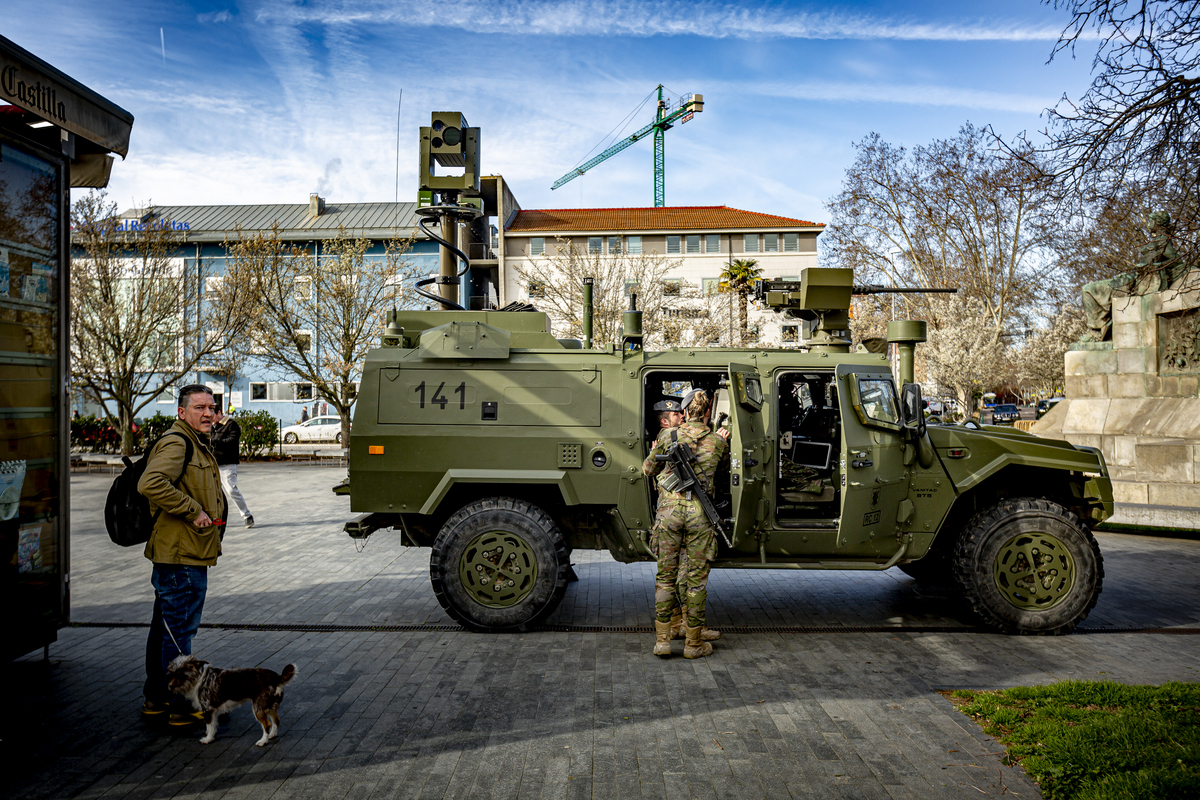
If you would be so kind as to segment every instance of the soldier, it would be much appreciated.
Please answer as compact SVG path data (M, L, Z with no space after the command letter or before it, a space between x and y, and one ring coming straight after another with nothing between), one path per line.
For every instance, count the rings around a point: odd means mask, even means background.
M693 389L684 396L682 405L668 400L655 405L661 419L666 414L679 414L678 407L684 410L687 422L677 427L664 427L643 466L645 475L659 475L659 501L654 533L657 548L658 568L655 585L656 631L655 655L670 656L671 624L673 614L680 604L675 588L681 564L681 553L686 553L686 640L684 654L688 659L702 657L713 653L710 641L719 638L719 632L705 630L704 617L710 561L716 556L715 532L698 501L690 492L680 493L667 490L663 483L671 478L654 456L666 454L676 441L689 445L696 456L694 469L706 492L711 490L711 482L722 457L726 454L728 431L713 432L703 421L710 401L705 390Z

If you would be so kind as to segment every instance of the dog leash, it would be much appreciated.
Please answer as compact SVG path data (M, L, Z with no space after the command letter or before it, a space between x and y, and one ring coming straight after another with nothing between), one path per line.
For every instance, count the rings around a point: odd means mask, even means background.
M162 618L161 621L165 630L167 631L178 652L182 655L184 654L183 651L165 620L165 618Z

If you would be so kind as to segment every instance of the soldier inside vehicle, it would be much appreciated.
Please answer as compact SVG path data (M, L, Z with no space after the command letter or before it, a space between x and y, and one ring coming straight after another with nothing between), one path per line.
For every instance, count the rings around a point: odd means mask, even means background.
M653 371L647 375L643 397L644 443L643 454L648 454L661 430L658 414L652 410L655 404L665 399L681 400L692 388L705 389L711 399L708 423L714 430L730 426L726 386L728 381L725 372L671 371ZM730 493L728 459L724 459L715 476L710 498L721 514L727 518L730 511ZM652 507L657 507L657 485L655 481L649 481Z

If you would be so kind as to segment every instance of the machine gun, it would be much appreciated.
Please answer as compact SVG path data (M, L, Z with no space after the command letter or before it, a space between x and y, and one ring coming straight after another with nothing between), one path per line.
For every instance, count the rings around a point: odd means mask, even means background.
M727 535L721 518L715 506L705 491L703 485L691 465L697 461L695 454L687 443L675 441L664 455L655 455L655 461L666 462L668 468L671 472L671 476L661 484L665 490L675 492L691 492L699 501L706 516L729 548L733 547Z

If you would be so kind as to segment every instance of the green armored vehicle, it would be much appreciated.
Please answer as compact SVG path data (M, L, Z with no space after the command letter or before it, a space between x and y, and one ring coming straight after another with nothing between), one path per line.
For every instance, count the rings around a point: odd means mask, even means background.
M353 538L393 527L408 545L431 548L430 575L436 597L452 618L477 631L523 630L550 615L564 596L573 549L603 549L622 562L650 561L656 487L640 469L659 429L653 404L699 386L715 397L712 424L731 428L730 460L710 492L724 528L714 568L902 570L920 579L953 581L985 623L1011 634L1067 633L1089 613L1101 589L1103 561L1089 528L1113 514L1112 486L1101 452L999 426L925 426L919 386L912 381L914 347L924 339L924 322L891 323L888 338L900 347L902 382L896 382L885 356L853 348L843 337L853 288L850 270L811 269L797 282L762 283L760 299L783 313L809 321L809 349L674 348L660 353L642 350L640 312L626 312L622 343L593 347L553 338L545 314L532 311L430 311L393 314L382 345L365 363L350 442L351 505L361 516L345 527Z

